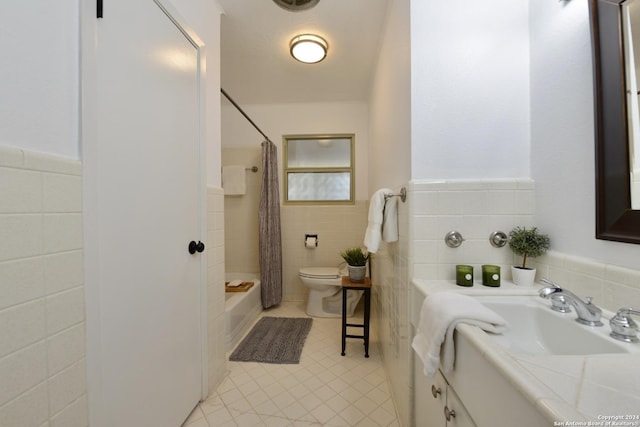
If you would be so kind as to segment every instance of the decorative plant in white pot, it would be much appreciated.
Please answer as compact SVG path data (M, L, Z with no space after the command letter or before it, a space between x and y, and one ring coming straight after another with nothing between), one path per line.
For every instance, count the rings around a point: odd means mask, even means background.
M511 266L513 282L517 285L532 285L535 279L536 269L527 267L526 264L528 258L534 258L543 255L549 248L550 244L550 240L548 236L540 233L536 227L531 228L519 227L515 227L509 234L509 247L515 254L522 257L522 266Z
M348 266L349 275L351 282L363 282L366 272L366 265L369 258L369 253L362 250L363 248L355 247L353 248L349 248L340 253L340 256L344 259Z

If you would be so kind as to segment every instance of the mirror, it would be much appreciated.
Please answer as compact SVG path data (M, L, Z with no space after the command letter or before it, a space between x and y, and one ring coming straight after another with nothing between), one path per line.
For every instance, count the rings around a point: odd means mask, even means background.
M626 84L629 143L630 177L631 193L631 209L640 210L640 89L640 0L627 0L623 6L623 24L623 38L625 65L625 78Z
M630 161L629 134L628 130L626 92L623 32L622 33L623 13L625 0L589 0L591 22L594 82L596 160L596 238L631 243L640 243L640 210L633 210L631 206Z

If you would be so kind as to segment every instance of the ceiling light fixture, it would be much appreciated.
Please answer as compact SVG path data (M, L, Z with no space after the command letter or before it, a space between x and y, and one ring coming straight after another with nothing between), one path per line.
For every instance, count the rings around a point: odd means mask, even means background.
M273 0L276 4L286 10L295 12L310 9L318 4L319 0Z
M322 37L311 34L302 34L293 38L290 43L290 54L297 60L304 63L317 63L323 60L326 56L328 48L328 43Z

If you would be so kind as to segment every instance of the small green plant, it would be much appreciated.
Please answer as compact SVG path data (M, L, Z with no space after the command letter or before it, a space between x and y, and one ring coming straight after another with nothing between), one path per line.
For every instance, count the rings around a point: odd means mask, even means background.
M515 227L509 234L509 247L515 254L523 257L521 269L527 268L526 265L527 258L532 258L537 257L545 253L549 249L550 243L549 236L539 233L536 227L528 229L524 227Z
M353 266L365 266L369 257L369 252L365 253L362 249L358 247L349 248L340 253L340 256L345 260L348 265Z

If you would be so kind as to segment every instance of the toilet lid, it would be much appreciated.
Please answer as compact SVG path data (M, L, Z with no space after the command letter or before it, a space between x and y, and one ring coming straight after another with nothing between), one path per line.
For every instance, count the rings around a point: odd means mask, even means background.
M339 277L339 272L337 268L331 267L309 267L300 269L299 274L301 276L312 278L327 278L334 279Z

